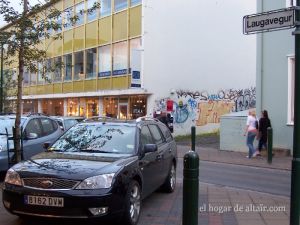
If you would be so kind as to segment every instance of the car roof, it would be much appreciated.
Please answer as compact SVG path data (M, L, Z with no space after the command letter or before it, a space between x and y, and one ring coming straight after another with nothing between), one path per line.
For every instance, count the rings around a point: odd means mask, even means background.
M98 116L100 117L92 117L84 120L82 123L98 124L100 123L104 124L123 125L130 125L135 126L139 124L150 123L157 123L162 124L160 120L150 117L140 117L136 119L132 119L128 120L114 118L108 117L104 117Z

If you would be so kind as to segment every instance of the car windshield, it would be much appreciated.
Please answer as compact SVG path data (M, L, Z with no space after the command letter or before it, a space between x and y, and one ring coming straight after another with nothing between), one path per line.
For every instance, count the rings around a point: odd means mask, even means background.
M135 139L135 127L131 126L123 125L119 124L113 125L109 124L78 124L71 128L53 144L50 150L54 151L71 152L83 152L104 153L130 154L134 153Z
M11 117L0 117L0 133L1 135L6 134L6 128L7 130L7 131L9 135L12 135L12 129L15 125L15 118ZM23 125L24 119L21 119L21 126Z

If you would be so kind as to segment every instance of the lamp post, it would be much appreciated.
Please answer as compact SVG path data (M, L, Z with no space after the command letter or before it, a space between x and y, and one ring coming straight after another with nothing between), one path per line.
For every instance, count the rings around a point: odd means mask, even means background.
M292 166L291 185L290 220L290 225L300 225L300 196L299 192L300 188L300 139L299 141L300 133L300 126L299 122L300 104L299 100L300 100L300 52L300 13L299 8L300 4L300 0L297 0L296 7L295 18L296 28L293 33L295 36L295 67L294 96L294 124L293 147L293 155Z

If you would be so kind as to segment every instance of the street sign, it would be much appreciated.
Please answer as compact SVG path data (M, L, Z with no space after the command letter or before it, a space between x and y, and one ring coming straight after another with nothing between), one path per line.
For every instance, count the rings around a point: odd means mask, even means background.
M250 34L262 32L275 31L273 30L287 29L291 28L295 26L295 12L294 7L289 7L291 8L286 8L270 11L257 14L248 15L244 16L243 21L243 33L246 34Z

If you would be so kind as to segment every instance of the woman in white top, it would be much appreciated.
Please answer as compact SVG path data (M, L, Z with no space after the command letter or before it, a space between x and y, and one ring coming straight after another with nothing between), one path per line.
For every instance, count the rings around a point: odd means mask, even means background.
M245 136L247 135L247 139L246 143L249 149L249 153L247 157L249 158L257 156L256 155L256 151L253 144L255 138L257 134L257 122L255 110L249 110L246 126L244 137Z

